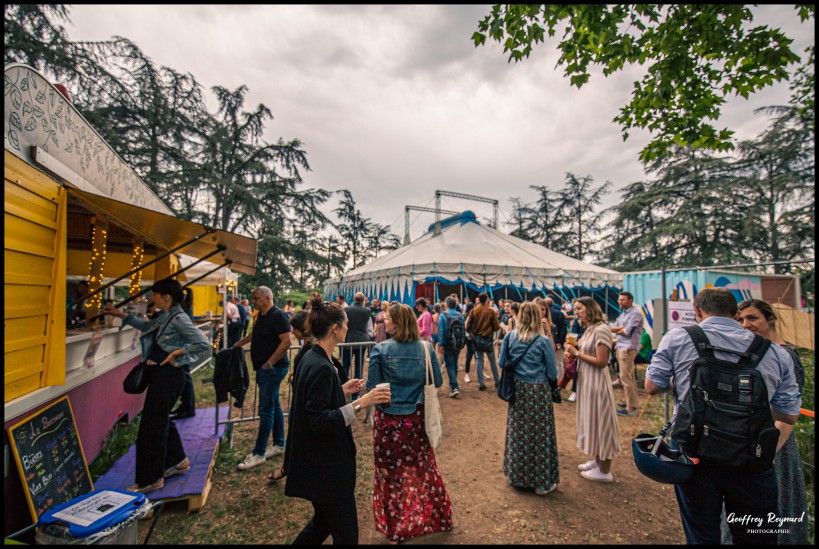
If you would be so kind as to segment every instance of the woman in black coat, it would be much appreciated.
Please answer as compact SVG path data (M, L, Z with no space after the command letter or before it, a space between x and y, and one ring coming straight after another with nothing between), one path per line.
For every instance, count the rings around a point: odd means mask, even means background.
M354 493L356 478L355 445L350 427L360 409L390 402L389 388L373 389L351 404L346 404L346 396L358 392L364 379L352 379L343 384L333 363L333 349L346 338L347 319L343 309L336 303L324 302L314 297L308 323L308 331L317 342L304 356L293 379L293 399L289 414L289 424L284 463L280 474L287 477L285 492L287 496L308 499L314 506L314 516L295 539L294 544L321 544L331 535L335 544L358 544L358 523Z

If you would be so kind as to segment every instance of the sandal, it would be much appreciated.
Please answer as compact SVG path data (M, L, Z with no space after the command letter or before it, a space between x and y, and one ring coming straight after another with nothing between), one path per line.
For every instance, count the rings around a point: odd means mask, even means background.
M143 485L135 484L126 488L127 491L145 493L153 492L153 491L161 489L164 487L164 478L160 478L160 479L153 483L148 485Z
M272 473L268 475L268 480L272 483L276 483L286 476L286 475L283 470L283 468L279 468Z

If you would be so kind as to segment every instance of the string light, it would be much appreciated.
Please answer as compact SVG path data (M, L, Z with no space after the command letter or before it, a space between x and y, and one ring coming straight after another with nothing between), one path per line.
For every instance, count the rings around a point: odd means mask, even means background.
M91 291L95 291L102 285L105 261L107 253L107 232L106 224L103 222L99 224L99 238L97 234L98 224L94 222L92 232L92 246L91 257L89 263L89 287ZM86 305L86 309L98 310L102 303L102 293L100 292L90 298Z
M140 270L130 276L129 295L131 296L136 295L140 290L143 270ZM141 265L144 257L144 249L140 243L136 241L131 258L131 263L132 269Z

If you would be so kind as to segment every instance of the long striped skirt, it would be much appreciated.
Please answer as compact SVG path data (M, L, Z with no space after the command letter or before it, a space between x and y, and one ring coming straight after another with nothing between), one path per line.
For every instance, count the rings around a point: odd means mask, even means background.
M526 383L515 378L515 403L508 406L507 425L503 470L512 486L545 490L553 484L559 483L559 465L553 405L549 384Z
M375 409L374 415L373 445L375 464L373 503L376 529L386 535L390 540L399 541L430 533L452 529L452 519L451 502L436 464L435 457L425 432L423 405L419 405L415 413L407 415L391 415Z

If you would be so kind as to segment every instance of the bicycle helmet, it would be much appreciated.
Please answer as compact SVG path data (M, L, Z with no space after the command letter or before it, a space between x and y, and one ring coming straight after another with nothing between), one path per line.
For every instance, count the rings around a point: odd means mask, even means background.
M692 476L695 466L699 460L688 456L681 450L671 449L663 440L670 423L667 423L658 435L647 433L641 433L632 440L632 451L635 464L641 473L657 482L671 484L680 484L685 482Z

